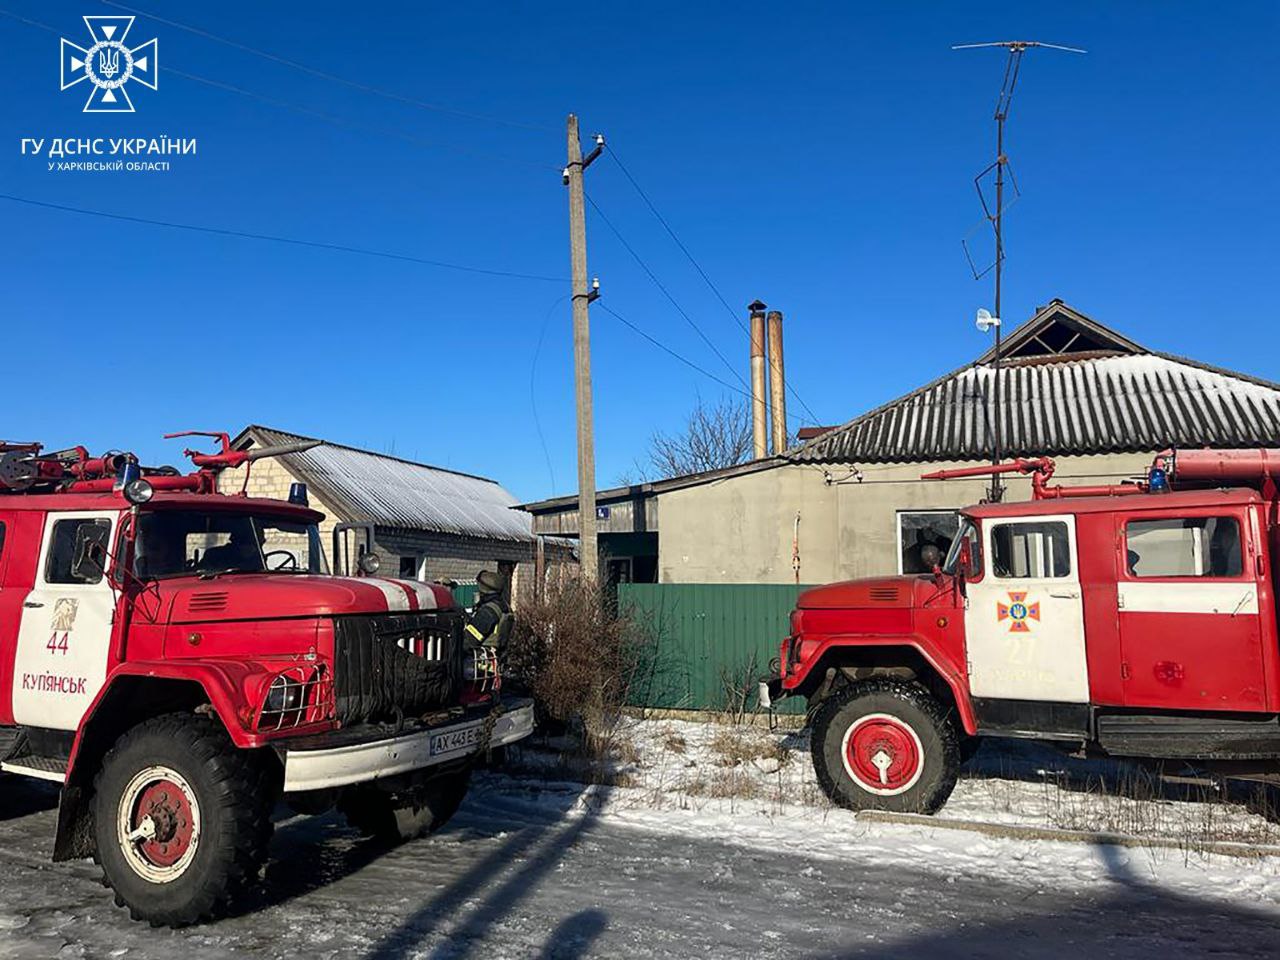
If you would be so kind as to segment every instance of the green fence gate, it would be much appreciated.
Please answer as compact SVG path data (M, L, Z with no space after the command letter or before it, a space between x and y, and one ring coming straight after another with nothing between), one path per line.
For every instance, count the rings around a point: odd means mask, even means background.
M653 637L653 644L632 690L633 705L676 709L719 710L729 707L750 688L749 707L755 706L754 682L767 671L789 629L789 618L799 592L809 587L783 584L619 584L618 603L620 614L636 618ZM804 700L782 701L781 712L803 713Z

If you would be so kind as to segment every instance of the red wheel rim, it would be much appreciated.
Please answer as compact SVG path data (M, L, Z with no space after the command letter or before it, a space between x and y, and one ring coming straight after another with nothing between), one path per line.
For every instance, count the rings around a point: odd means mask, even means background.
M864 791L880 795L897 795L915 786L923 770L924 752L919 737L911 726L890 714L871 714L854 721L843 737L842 757L847 773Z
M181 859L190 847L194 833L194 819L191 807L184 790L170 779L160 779L148 785L139 795L132 814L132 827L140 826L145 818L150 817L155 827L155 835L139 843L137 849L146 860L157 867L171 867Z

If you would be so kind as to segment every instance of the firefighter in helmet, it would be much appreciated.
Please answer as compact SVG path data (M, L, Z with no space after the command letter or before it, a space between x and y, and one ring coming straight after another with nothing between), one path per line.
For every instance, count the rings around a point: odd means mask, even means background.
M477 576L478 599L465 630L468 638L472 643L500 650L510 633L513 622L513 615L506 597L506 578L500 573L485 570Z

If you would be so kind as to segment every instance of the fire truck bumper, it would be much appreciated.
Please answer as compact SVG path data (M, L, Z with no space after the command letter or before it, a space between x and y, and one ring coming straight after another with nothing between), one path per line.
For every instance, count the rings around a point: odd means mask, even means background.
M485 732L486 718L481 717L422 729L408 734L392 737L376 734L368 738L326 747L324 741L279 747L284 766L284 789L286 793L330 789L402 774L466 758L486 747ZM534 729L534 711L531 699L505 701L486 744L492 748L512 743L529 736Z

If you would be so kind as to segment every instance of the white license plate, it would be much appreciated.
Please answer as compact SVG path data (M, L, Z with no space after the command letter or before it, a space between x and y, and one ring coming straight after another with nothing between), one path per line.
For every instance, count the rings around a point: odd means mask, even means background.
M481 739L482 723L469 727L433 735L430 742L430 752L432 756L458 751L477 746Z

